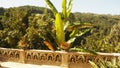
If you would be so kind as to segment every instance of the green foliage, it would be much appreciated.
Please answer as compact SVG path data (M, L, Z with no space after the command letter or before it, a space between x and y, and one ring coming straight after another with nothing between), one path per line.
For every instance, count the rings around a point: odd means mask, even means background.
M59 13L55 13L57 12L52 10L56 10L53 4L48 0L46 0L47 2L47 3L53 12L55 16L55 22L56 36L58 43L58 44L61 48L66 50L70 48L68 47L71 47L72 44L70 43L73 43L77 37L82 35L86 33L87 31L87 30L83 32L79 30L79 27L84 28L86 28L88 26L84 24L84 27L83 24L76 25L74 26L75 25L68 26L70 25L69 22L68 18L71 12L72 6L72 0L69 1L68 8L67 5L67 0L63 0L62 3L62 12L63 20L61 17ZM64 36L65 32L65 31L69 31L66 29L70 29L71 35L70 33L70 37L65 43L65 34ZM90 24L89 26L91 26Z
M65 38L64 29L63 21L62 23L61 17L58 12L55 17L56 17L55 22L56 34L58 36L56 36L58 40L59 45L60 44L65 42Z
M38 14L43 14L44 10L44 8L42 8L31 6L21 6L23 7L19 7L15 8L17 7L12 8L4 9L4 13L2 15L0 19L0 24L2 28L1 27L0 36L0 47L18 48L18 46L17 46L19 41L23 39L21 38L25 38L23 37L27 38L27 43L31 46L27 48L37 48L44 49L44 44L41 45L43 46L39 46L41 42L42 41L39 41L43 39L38 36L40 35L34 34L36 31L37 33L36 29L37 31L39 26L36 26L39 24L34 24L37 22L38 18L37 19L33 18L34 16L34 14L35 14L40 13ZM47 9L46 8L47 12L48 13L52 13ZM39 45L37 46L32 46L34 45ZM45 20L45 16L43 19ZM33 16L31 16L32 14L33 14ZM30 16L31 18L31 19L29 18ZM29 31L32 30L34 31ZM33 33L29 33L32 32L33 32ZM52 14L51 15L52 17Z
M0 8L0 15L4 15L5 9L1 7Z
M67 12L67 17L69 17L71 13L72 5L73 0L70 0L68 5Z
M120 19L120 18L116 18L120 16L103 15L99 15L91 14L86 13L85 15L83 14L79 14L82 15L78 17L82 17L77 20L84 21L85 23L85 19L87 23L88 21L92 23L93 25L94 23L94 28L92 28L89 32L88 31L86 35L83 35L80 45L80 48L86 48L84 49L94 50L98 52L119 52L119 47L118 43L119 43L118 39L119 37L118 35L114 35L115 31L114 33L111 33L111 30L113 30L113 26L116 25L114 24L119 25L117 24ZM114 36L115 37L111 37L111 35L109 34L113 34ZM118 27L114 29L119 29ZM116 33L118 32L120 31L116 31ZM117 43L116 44L116 45L113 44ZM78 16L77 14L76 16Z
M118 52L118 54L120 49L119 46L120 48L119 41L119 24L120 23L116 24L112 27L111 25L111 31L110 29L109 34L105 34L105 30L100 30L100 32L93 33L93 34L85 38L85 43L84 40L82 41L81 46L83 48L93 50L94 48L95 51L104 52Z
M66 8L68 7L66 7L67 1L68 0L63 0L62 3L62 13L64 18L67 18L67 12Z
M92 67L90 68L120 68L120 64L119 66L120 62L120 57L118 57L118 61L114 56L114 58L110 60L106 60L100 59L96 62L90 61L88 62L90 63Z
M63 45L65 42L65 37L64 33L65 35L64 30L64 24L67 22L67 20L64 21L62 20L60 15L57 11L52 3L48 0L46 0L46 2L49 6L53 12L55 17L55 26L56 32L56 36L58 43L58 45L61 45L58 47L61 47L64 49L64 47L62 47ZM67 19L67 11L66 7L67 1L65 0L63 0L62 5L62 14L64 19ZM64 44L66 45L64 46L70 46L68 45ZM71 3L70 4L72 4L72 1L70 1ZM69 6L70 6L71 5L69 5ZM69 12L70 14L70 11ZM68 15L68 17L69 17L69 16ZM64 23L64 22L65 22L65 23Z
M30 15L28 19L29 21L29 25L27 29L26 30L26 34L23 36L26 36L29 46L30 49L48 49L43 42L45 40L50 41L48 42L53 42L51 40L52 38L51 37L50 30L52 30L52 18L50 18L50 15L46 13L42 14L31 14L31 17ZM56 47L55 48L56 50Z
M54 14L55 16L56 14L57 13L58 13L57 9L55 7L51 2L50 0L45 0L46 2L47 3Z
M67 20L67 19L70 15L71 14L72 4L73 0L70 0L68 6L67 5L67 0L63 0L62 3L62 14L64 19Z
M60 48L57 47L60 47L57 40L56 36L55 21L55 16L52 16L56 13L58 13L58 12L54 6L54 9L52 10L53 9L50 10L45 8L32 6L20 6L22 7L6 8L0 8L0 47L14 48L18 48L18 42L24 38L26 39L25 42L30 45L29 46L28 48L33 49L50 49L42 42L46 41L50 43L54 48L55 50ZM64 0L63 0L62 4L66 5L62 10L61 14L60 14L63 25L64 25L62 30L64 31L65 37L65 42L61 44L65 45L69 45L69 49L71 47L76 47L81 49L96 50L94 51L105 52L120 52L120 48L119 31L119 25L118 21L120 20L120 15L113 15L115 16L109 15L101 15L89 13L71 13L72 5L72 0L64 2ZM65 10L65 14L63 13L63 9ZM53 15L52 12L55 13ZM65 9L66 7L66 11ZM55 10L54 12L53 10ZM88 22L90 23L87 23ZM68 44L69 43L71 44Z
M82 52L86 52L94 55L98 55L95 51L86 49L74 47L75 48L70 48L69 51Z

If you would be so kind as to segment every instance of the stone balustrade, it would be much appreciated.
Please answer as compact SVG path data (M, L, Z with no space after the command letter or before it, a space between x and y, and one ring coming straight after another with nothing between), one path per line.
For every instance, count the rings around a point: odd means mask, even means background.
M3 61L10 61L24 63L34 64L43 65L54 65L61 66L63 68L90 68L89 60L96 62L97 62L97 60L101 58L101 59L108 60L113 60L111 59L116 58L116 61L120 55L120 54L116 53L98 53L98 55L93 55L88 53L78 52L73 52L57 51L41 50L28 50L16 49L12 49L0 48L0 60Z

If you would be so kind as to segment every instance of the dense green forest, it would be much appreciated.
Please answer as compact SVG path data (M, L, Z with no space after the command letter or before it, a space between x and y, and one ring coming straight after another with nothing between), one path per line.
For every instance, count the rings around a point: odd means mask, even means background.
M54 28L53 24L54 20L54 16L52 12L48 9L43 7L29 6L20 6L22 7L4 8L0 7L0 47L11 48L19 48L20 43L21 44L27 46L28 49L48 49L48 47L42 42L47 39L50 43L51 41L53 46L55 49L57 45L58 44L54 43L55 41L53 37L54 33L52 34L50 33L55 31ZM72 47L77 47L85 49L93 50L101 52L120 52L120 15L108 15L102 14L84 13L77 12L75 13L71 13L69 19L71 24L84 23L89 23L93 24L93 28L92 28L83 35L77 38L73 44L74 46ZM66 34L66 40L67 40L69 32L69 30ZM84 30L83 28L82 30Z

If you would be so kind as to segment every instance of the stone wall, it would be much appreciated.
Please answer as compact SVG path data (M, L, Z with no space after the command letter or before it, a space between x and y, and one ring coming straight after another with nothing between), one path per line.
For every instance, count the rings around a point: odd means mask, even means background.
M119 55L120 57L120 54L116 53L98 53L98 55L93 55L88 53L78 52L70 52L60 51L56 51L40 50L28 50L16 49L12 49L0 48L0 60L3 61L10 61L14 62L27 63L31 64L46 65L52 65L61 66L61 68L90 68L89 60L96 62L97 60L101 58L102 59L111 60L112 58L116 58L116 61Z

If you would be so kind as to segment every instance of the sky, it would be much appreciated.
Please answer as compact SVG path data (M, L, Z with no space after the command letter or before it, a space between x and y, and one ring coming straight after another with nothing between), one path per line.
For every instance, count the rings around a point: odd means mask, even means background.
M76 12L89 13L104 14L105 14L120 15L120 0L73 0L73 5L72 12ZM46 5L45 0L0 0L0 7L8 8L11 7L15 7L27 5L38 6L42 7L46 7ZM59 12L61 12L61 6L62 0L51 0L52 2L56 7Z

